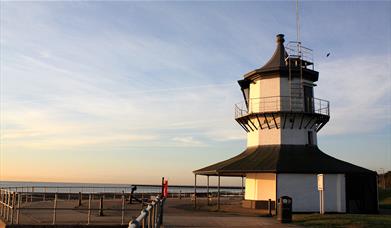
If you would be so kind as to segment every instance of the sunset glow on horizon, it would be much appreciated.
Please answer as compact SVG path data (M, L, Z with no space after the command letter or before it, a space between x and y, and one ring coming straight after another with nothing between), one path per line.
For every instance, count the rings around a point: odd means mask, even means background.
M284 33L287 41L296 39L295 2L47 2L20 2L0 1L0 181L15 181L159 184L162 176L167 177L171 184L192 184L194 170L239 154L246 146L246 135L234 119L234 104L243 100L237 80L242 79L244 74L265 64L275 49L275 34ZM391 2L313 2L303 1L301 10L302 36L303 44L315 50L315 70L319 71L319 85L314 96L330 100L330 121L318 135L320 149L332 156L377 171L391 169ZM239 184L240 180L226 178L222 185Z

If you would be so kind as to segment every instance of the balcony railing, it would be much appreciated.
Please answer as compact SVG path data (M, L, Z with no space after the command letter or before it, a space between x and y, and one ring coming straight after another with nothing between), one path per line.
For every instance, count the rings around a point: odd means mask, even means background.
M239 103L235 105L235 118L239 118L253 113L284 112L297 112L313 114L318 114L325 115L329 116L329 101L311 97L302 97L280 96L275 96L271 97L252 98L248 100L248 105L244 102Z

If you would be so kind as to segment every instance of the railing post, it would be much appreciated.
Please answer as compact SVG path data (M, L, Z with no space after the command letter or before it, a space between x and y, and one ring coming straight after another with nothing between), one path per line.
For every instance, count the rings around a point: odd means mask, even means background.
M152 228L153 226L153 220L154 208L152 204L151 203L152 206L150 210L149 218L148 222L149 224L148 223L148 228Z
M90 223L91 211L91 199L92 197L90 193L89 195L88 208L88 212L87 225L91 224Z
M147 209L143 209L142 212L146 213L146 216L144 217L143 224L143 228L148 227L148 218L150 213Z
M243 200L245 198L244 189L244 178L242 175L241 180L241 193L243 197Z
M165 198L163 198L161 199L160 208L160 216L159 227L163 224L164 212L164 206Z
M2 203L3 201L2 208L2 217L5 218L6 216L6 205L5 207L6 203L6 192L3 188L2 193Z
M20 213L21 201L21 196L22 196L19 192L17 195L18 202L17 205L16 220L16 224L19 224Z
M194 208L198 207L197 206L197 189L196 191L197 187L197 174L195 174L194 183Z
M15 204L16 196L16 192L13 192L12 195L12 201L11 206L12 204L11 213L11 224L13 224L14 220L14 213L16 202Z
M209 188L209 175L207 175L207 204L209 207L210 203Z
M0 189L0 217L4 216L3 215L3 189Z
M272 216L272 208L271 199L269 199L268 202L268 216Z
M124 223L124 219L125 207L125 195L123 190L122 192L122 202L121 217L121 225L125 224Z
M103 194L100 198L100 203L99 212L99 216L103 216L104 215L103 212Z
M33 202L33 199L34 187L31 187L31 197L30 202Z
M9 204L10 206L10 200L11 196L9 190L7 192L7 202L6 206L7 208L6 217L6 221L9 221L9 217L10 209Z
M155 228L157 224L157 220L159 212L158 209L158 201L155 201L154 210L154 222L153 227Z
M53 212L53 220L52 224L54 225L56 222L56 214L57 200L57 193L55 193L54 203Z
M217 204L217 210L220 210L220 175L218 175L218 189Z
M82 194L80 191L79 193L78 206L80 207L82 204Z

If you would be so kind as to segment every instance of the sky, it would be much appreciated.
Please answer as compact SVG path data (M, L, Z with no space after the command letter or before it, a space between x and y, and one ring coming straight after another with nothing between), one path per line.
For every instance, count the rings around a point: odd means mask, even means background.
M113 183L158 184L163 175L173 184L193 184L192 171L233 156L243 151L246 146L246 134L234 119L234 104L243 100L237 81L246 73L263 66L274 52L276 34L283 33L287 41L296 40L295 1L268 2L264 1L132 2L77 2L0 2L0 180ZM301 42L314 50L315 69L321 73L314 92L316 97L330 100L331 121L318 133L318 143L321 150L337 158L377 171L391 169L391 1L302 1L300 6ZM238 180L222 178L222 184L239 184Z

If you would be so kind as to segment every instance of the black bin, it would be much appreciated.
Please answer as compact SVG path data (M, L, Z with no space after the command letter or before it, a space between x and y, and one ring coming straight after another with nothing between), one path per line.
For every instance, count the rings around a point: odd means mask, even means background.
M282 223L287 223L292 222L292 198L288 196L283 196L279 198L277 202L277 220Z

